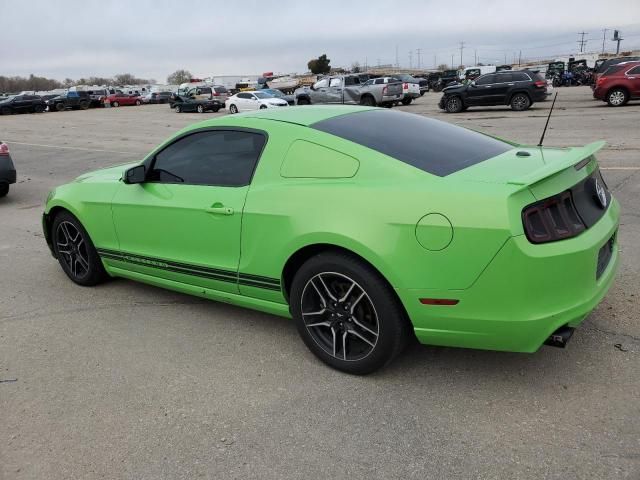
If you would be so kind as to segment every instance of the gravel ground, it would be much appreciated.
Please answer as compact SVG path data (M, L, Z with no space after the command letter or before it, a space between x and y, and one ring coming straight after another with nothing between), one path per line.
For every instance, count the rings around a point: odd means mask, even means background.
M609 145L598 155L607 181L623 207L619 237L623 257L616 282L606 298L577 331L566 350L544 347L532 355L431 347L414 345L386 370L363 378L341 374L322 365L304 348L291 321L118 279L91 290L72 284L49 254L40 229L41 207L49 189L88 170L142 158L154 145L187 124L221 114L176 114L162 105L0 117L0 138L10 144L20 179L0 207L0 479L136 479L433 478L640 479L640 248L640 104L614 109L592 99L588 87L562 88L546 139L546 145L580 145L603 138ZM429 93L402 110L424 114L522 142L537 143L551 102L521 113L495 107L446 116L437 109L439 94Z

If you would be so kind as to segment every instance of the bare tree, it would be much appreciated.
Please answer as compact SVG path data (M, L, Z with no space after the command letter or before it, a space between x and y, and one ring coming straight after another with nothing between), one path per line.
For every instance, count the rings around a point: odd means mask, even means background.
M167 77L167 83L171 85L177 85L191 81L192 75L188 70L180 69L174 72Z

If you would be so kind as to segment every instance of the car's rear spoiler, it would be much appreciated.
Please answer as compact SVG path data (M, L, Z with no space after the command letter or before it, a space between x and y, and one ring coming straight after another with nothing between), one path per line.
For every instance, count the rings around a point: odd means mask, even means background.
M552 162L537 170L528 174L508 181L509 184L516 185L531 185L568 168L577 165L583 160L589 157L601 149L606 145L606 141L597 141L581 147L574 147L570 149L574 155L568 155L565 160ZM544 151L541 147L541 153L544 157Z

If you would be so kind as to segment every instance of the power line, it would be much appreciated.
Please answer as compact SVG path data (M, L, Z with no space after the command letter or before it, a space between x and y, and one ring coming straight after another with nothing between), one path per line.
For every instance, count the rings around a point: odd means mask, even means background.
M578 35L581 35L581 39L577 42L580 48L580 52L581 54L584 50L584 46L585 46L587 42L584 38L584 36L588 33L583 31L584 32L579 32Z

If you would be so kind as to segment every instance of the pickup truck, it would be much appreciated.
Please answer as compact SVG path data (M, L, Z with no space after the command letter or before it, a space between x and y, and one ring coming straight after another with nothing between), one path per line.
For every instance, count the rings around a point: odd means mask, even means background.
M69 92L47 100L47 104L49 112L62 111L68 108L85 110L89 108L91 104L91 99L88 92L81 91L79 92Z
M369 80L361 84L359 75L340 75L321 78L310 87L299 88L294 93L296 105L323 104L358 104L370 106L381 106L390 107L395 103L401 101L403 95L401 83L394 81L389 77Z

